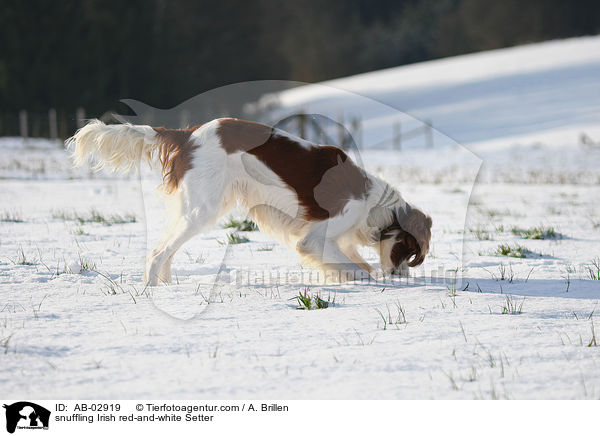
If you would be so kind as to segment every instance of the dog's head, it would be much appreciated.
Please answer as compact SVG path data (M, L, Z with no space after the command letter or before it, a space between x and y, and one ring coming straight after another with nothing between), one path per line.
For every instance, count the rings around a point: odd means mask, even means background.
M429 248L431 233L432 219L421 211L406 204L406 206L395 208L392 212L392 221L388 226L381 230L379 248L380 260L383 271L387 274L397 274L408 266L413 267L420 265L424 260Z

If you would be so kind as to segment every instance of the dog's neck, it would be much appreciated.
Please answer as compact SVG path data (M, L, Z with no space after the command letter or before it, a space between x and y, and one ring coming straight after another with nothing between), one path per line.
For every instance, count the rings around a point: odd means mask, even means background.
M382 232L394 226L399 226L403 219L410 210L411 206L403 200L398 191L385 182L377 178L373 177L371 190L367 199L369 210L365 223L361 230L360 235L364 245L373 245L379 242Z

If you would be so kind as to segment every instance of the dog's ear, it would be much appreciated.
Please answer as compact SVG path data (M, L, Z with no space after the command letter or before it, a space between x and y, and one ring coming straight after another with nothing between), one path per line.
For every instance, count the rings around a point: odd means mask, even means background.
M416 210L425 217L422 225L418 226L415 232L414 238L418 241L419 249L418 253L412 261L407 264L411 267L419 266L424 260L428 252L431 235L432 220L431 217L423 215L421 211ZM420 216L418 220L422 219Z
M429 244L431 236L432 219L428 216L418 209L412 207L408 206L403 210L398 212L400 226L415 239L418 245L418 250L416 250L413 260L407 264L411 267L419 266L424 260L429 248Z
M408 262L408 266L411 267L415 267L421 264L424 260L427 253L428 249L423 250L419 244L419 250L412 261Z

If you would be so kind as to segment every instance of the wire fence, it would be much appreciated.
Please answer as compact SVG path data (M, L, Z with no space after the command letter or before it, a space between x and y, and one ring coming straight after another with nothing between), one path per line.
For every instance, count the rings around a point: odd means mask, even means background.
M367 143L364 138L363 123L359 116L344 116L343 112L339 113L336 121L324 115L301 112L290 115L275 123L275 127L307 140L322 144L336 145L344 149L355 148L361 149L365 148L374 149L391 149L399 151L406 147L409 140L412 147L416 146L430 149L434 148L434 132L432 123L429 119L421 123L403 123L401 119L394 120L388 125L389 135L378 133L385 138Z
M344 149L354 148L385 149L401 150L406 147L407 142L416 143L425 148L434 148L434 136L432 122L427 120L419 125L404 123L401 119L395 120L388 124L389 133L387 137L379 132L385 139L370 143L365 143L363 131L363 123L360 117L353 115L344 116L343 111L339 112L336 120L323 115L306 113L301 111L277 121L271 121L271 124L280 129L307 140L322 144L336 145ZM43 113L23 110L17 113L0 113L0 136L19 136L23 138L35 138L66 139L86 123L86 111L81 107L71 113L64 111L58 111L52 108ZM190 125L191 113L186 110L182 110L175 114L181 128Z
M36 138L65 139L72 135L75 131L85 123L85 109L79 108L72 112L60 111L52 108L45 112L39 112L22 110L16 113L12 112L0 112L0 136L19 136L23 138Z

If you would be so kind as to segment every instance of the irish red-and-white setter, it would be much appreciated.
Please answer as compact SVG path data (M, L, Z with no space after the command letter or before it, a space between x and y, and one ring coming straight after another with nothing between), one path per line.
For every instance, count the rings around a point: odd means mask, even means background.
M405 202L397 190L357 166L341 148L316 144L263 124L231 118L221 118L190 129L169 129L132 124L107 125L97 120L92 121L78 131L68 142L76 147L73 154L75 164L81 164L93 155L100 166L108 165L116 170L128 170L142 161L159 161L162 167L163 189L174 202L170 202L174 218L158 244L147 257L145 281L151 286L171 280L171 262L175 253L184 243L207 227L213 225L236 205L245 207L260 229L298 252L303 261L317 266L326 271L327 277L339 280L368 278L374 269L358 254L357 245L369 246L378 250L383 273L398 273L423 262L429 248L432 220L421 211Z

